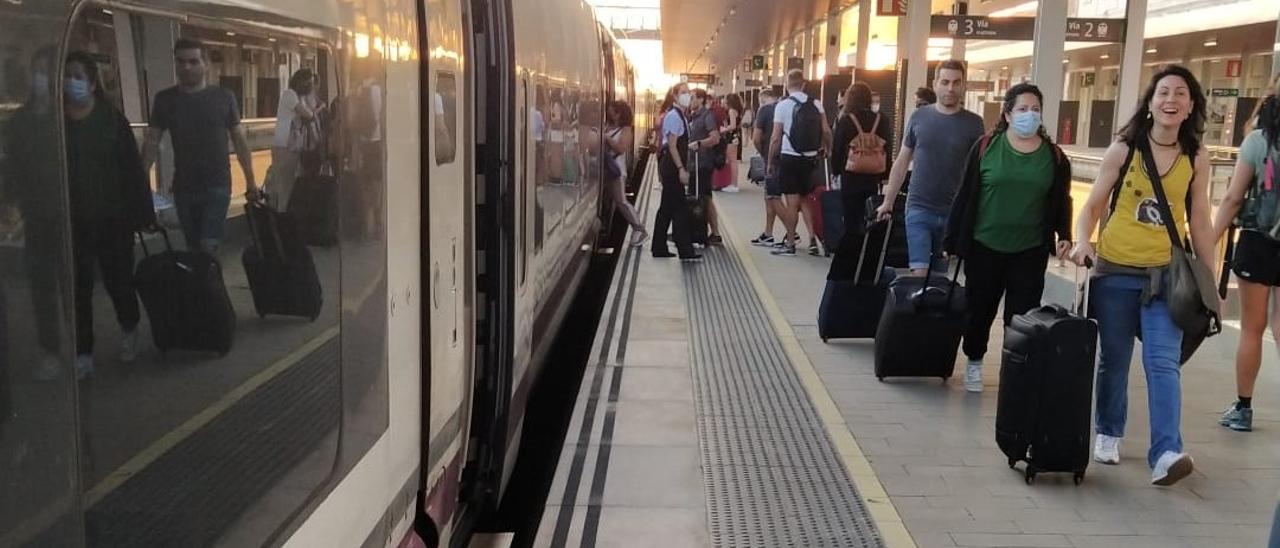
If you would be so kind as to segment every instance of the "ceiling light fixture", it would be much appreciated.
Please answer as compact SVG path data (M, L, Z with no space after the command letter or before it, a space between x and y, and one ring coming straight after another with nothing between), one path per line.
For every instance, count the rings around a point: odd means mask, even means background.
M1158 52L1157 48L1152 48L1146 49L1145 53L1150 54L1154 54Z
M1209 38L1203 43L1204 47L1214 47L1218 45L1218 41L1214 38Z
M1110 58L1110 55L1106 53L1105 53L1101 55L1100 58L1101 59L1105 60Z

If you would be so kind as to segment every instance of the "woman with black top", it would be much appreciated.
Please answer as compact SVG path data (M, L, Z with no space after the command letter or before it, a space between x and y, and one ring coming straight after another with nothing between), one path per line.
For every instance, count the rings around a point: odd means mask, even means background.
M699 261L702 257L693 250L691 239L692 219L686 196L691 179L689 161L689 125L685 111L692 103L692 95L686 83L678 83L669 90L662 105L660 119L659 176L662 190L660 207L656 215L652 243L652 255L657 258L675 257L667 246L668 227L672 230L680 260L685 263Z
M865 226L865 205L868 198L878 193L879 186L885 177L889 166L886 161L886 171L878 174L855 173L846 170L850 144L860 132L859 127L868 132L873 132L884 141L886 158L892 158L891 144L892 138L890 123L872 109L872 91L866 83L856 81L845 93L845 100L836 120L833 133L833 145L830 161L830 172L833 177L839 176L846 226L846 237L840 242L832 268L833 272L852 276Z

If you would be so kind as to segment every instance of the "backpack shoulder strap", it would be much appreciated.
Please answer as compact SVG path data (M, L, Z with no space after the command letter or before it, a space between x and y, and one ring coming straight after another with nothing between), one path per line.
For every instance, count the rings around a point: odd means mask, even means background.
M876 117L871 130L870 129L870 133L876 134L880 122L882 118L880 113L876 113Z
M1126 157L1123 163L1120 167L1117 179L1114 184L1108 210L1112 212L1114 211L1123 186L1123 182L1126 177L1134 157L1137 146L1131 143L1126 143L1129 148L1127 152Z
M985 155L990 145L993 138L994 133L987 133L980 138L978 152L978 159L981 160Z
M865 131L861 125L857 118L853 113L849 113L847 116L853 123L858 132L859 135L865 133Z

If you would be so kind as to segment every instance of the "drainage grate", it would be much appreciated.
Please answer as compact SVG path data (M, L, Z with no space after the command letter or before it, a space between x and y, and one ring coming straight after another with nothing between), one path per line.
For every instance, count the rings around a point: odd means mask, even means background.
M717 546L833 546L878 547L884 544L863 502L849 478L799 378L795 374L738 257L728 248L707 248L704 263L683 269L690 314L696 408L712 541Z

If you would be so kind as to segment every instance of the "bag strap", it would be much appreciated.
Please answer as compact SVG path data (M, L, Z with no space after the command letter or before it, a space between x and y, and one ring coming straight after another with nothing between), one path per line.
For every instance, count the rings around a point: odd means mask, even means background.
M1185 245L1174 226L1174 216L1162 183L1158 168L1149 146L1144 146L1142 157L1143 164L1150 180L1161 211L1162 223L1165 227L1173 247L1184 247Z
M857 119L857 117L852 113L848 113L847 116L853 123L858 132L859 135L866 133L865 131ZM878 116L877 118L877 124L878 122Z
M978 160L981 160L985 155L990 145L993 138L993 134L987 133L982 136L979 142L978 156Z
M1124 162L1120 168L1118 177L1114 184L1108 210L1108 218L1114 211L1119 197L1122 190L1124 180L1130 168L1136 149L1136 144L1130 143Z

